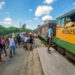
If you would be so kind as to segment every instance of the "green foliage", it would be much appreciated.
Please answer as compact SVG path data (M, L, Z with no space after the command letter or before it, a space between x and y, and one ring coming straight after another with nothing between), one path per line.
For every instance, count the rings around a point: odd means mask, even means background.
M22 27L22 29L25 29L26 28L26 24L23 24Z
M0 34L2 35L6 35L12 33L17 33L18 32L19 33L21 32L32 31L28 29L23 29L15 27L11 27L7 28L2 26L1 24L0 26Z

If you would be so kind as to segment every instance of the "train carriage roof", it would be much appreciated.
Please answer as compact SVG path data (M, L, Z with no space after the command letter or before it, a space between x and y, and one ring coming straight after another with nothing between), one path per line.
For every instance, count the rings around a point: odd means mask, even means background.
M74 9L69 12L57 18L57 19L60 18L71 16L75 14L75 9Z
M56 20L47 20L49 21L44 21L46 22L42 25L37 28L40 28L47 26L49 23L52 23L56 24Z

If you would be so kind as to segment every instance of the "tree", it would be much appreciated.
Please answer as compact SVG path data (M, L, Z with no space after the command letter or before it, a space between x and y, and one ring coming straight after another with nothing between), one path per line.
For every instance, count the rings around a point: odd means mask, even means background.
M26 28L26 24L23 24L22 27L22 29L25 29Z
M1 24L0 27L0 35L6 35L12 33L22 32L31 31L29 29L25 29L14 27L7 27L9 28L3 27ZM25 27L24 26L24 28L25 28Z

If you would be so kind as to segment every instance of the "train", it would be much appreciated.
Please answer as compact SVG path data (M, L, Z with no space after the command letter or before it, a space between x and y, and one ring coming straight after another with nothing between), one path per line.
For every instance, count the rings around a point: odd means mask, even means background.
M48 31L50 27L51 26L53 30L54 33L53 34L54 37L56 34L56 20L48 20L47 23L46 21L44 25L43 23L43 25L38 27L37 30L38 36L44 38L46 41L47 39L47 37Z
M53 42L54 46L56 49L57 50L62 54L66 55L68 57L74 61L75 61L75 9L72 10L60 16L55 20L57 21L54 21L47 23L46 24L41 26L38 28L37 27L38 36L42 37L43 39L47 40L46 37L46 36L48 32L49 26L52 25L53 27L54 34L53 38Z

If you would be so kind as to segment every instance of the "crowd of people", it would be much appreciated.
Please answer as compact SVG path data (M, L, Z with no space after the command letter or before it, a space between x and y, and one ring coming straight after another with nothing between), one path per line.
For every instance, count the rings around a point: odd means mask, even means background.
M0 62L3 62L2 58L2 54L6 53L5 54L5 57L9 56L8 55L7 49L8 50L10 54L10 58L14 57L12 56L16 54L15 50L18 45L20 48L20 45L23 45L23 48L27 49L26 50L30 49L28 50L32 51L32 47L34 38L34 33L30 32L29 33L25 32L21 33L16 34L16 35L15 37L14 33L10 34L5 38L4 36L0 35Z

